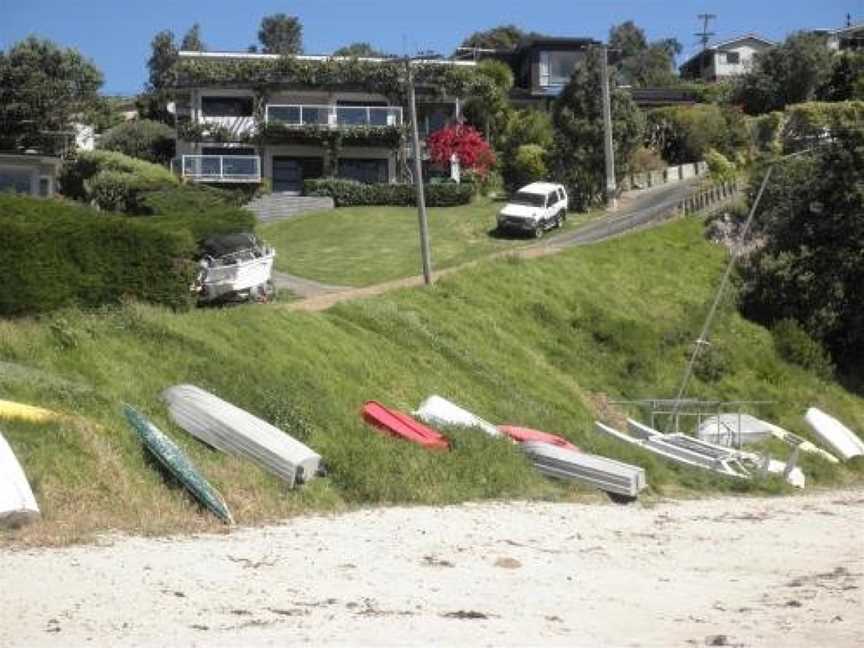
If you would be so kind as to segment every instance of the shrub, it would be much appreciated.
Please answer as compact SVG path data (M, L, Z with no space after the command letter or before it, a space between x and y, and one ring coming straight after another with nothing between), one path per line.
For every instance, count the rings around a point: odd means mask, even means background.
M734 181L737 175L737 170L735 164L731 162L721 153L714 149L709 149L705 155L705 160L708 166L709 172L714 181L723 183Z
M364 184L356 181L336 178L323 178L304 181L304 194L312 196L323 196L332 197L337 207L361 205L416 205L414 184ZM438 184L426 184L424 188L426 203L428 207L442 207L466 204L471 201L474 191L473 183L442 183Z
M527 144L518 147L511 168L511 177L514 183L515 187L520 187L535 181L542 180L548 175L548 170L546 164L546 160L547 152L541 147L534 144Z
M734 157L736 150L747 146L751 138L744 117L739 111L714 105L697 105L693 106L661 108L648 113L648 137L651 148L659 152L669 164L682 164L702 160L709 149L713 148L730 157Z
M643 146L636 149L631 156L630 165L632 174L637 174L647 172L664 170L668 166L659 154L646 147Z
M147 213L142 204L142 193L177 186L180 182L167 168L112 151L99 150L80 153L75 159L67 161L62 168L59 180L62 194L69 198L93 204L104 210L120 210L126 213Z
M834 373L834 366L828 353L822 345L811 337L794 319L786 318L776 323L772 329L772 333L775 349L781 357L792 363L812 371L825 380L830 379Z
M161 226L149 219L132 219L117 215L98 213L86 207L13 195L0 195L0 281L4 287L0 294L0 314L7 316L33 314L73 305L92 307L119 302L127 297L178 308L186 308L193 302L189 287L195 271L193 237L189 230Z
M141 198L141 203L149 214L198 213L242 206L248 199L248 193L206 186L191 184L145 192Z
M97 147L104 150L118 152L128 156L159 164L167 164L175 155L175 142L173 129L166 125L159 122L144 119L122 123L103 134Z

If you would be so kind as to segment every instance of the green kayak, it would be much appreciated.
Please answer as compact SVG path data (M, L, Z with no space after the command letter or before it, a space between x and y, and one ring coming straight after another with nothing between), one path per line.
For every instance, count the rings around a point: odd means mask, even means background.
M233 518L221 495L207 481L198 471L185 454L172 440L149 420L129 405L125 405L124 410L126 418L147 448L194 496L203 505L226 523L234 525Z

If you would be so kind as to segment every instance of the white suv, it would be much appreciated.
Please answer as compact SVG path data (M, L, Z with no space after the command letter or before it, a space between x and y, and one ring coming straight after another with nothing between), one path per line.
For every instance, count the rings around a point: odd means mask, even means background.
M513 230L532 233L537 238L542 237L545 231L554 227L561 227L566 218L568 206L568 197L563 185L540 182L535 182L522 188L515 193L498 215L497 222L499 230Z

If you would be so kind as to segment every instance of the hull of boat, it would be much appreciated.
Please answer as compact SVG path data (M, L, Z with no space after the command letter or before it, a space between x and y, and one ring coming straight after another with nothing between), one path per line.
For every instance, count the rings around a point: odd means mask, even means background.
M817 437L834 450L839 456L845 460L864 455L864 442L851 430L838 420L815 407L811 407L805 414L805 421Z
M452 426L472 428L477 428L492 437L497 437L501 435L496 426L440 396L432 395L423 402L413 414L427 424L439 426Z
M447 450L449 446L447 439L439 432L415 420L409 416L399 411L390 409L375 401L367 401L360 412L366 422L378 429L394 437L418 444L427 449L440 450Z
M506 425L500 425L496 427L500 432L516 442L521 443L532 441L542 442L566 449L578 452L579 448L560 436L525 427Z
M197 387L190 385L179 385L163 391L163 397L168 405L171 418L179 426L203 442L219 450L248 460L285 481L291 488L297 483L307 482L315 477L320 467L321 457L307 446L269 423Z
M33 521L39 518L40 514L39 508L23 469L5 438L0 432L0 527L16 527Z
M220 493L205 479L180 448L163 432L148 419L127 404L124 409L124 413L130 425L150 452L200 503L223 521L233 525L234 521L229 509Z
M38 407L5 400L0 400L0 419L15 419L38 423L49 422L61 418L58 413Z

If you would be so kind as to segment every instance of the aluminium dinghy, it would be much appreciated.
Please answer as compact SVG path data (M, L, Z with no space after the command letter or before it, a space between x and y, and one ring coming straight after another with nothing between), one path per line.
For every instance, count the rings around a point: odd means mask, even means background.
M234 520L222 496L200 473L177 444L148 419L127 404L124 408L124 413L128 422L148 450L200 503L223 521L230 525L234 525Z
M317 475L322 457L307 446L271 424L196 386L185 384L172 387L163 391L163 398L167 402L171 418L177 425L205 443L219 450L248 460L284 480L291 488L297 483L308 482Z
M817 408L811 406L805 414L805 421L817 437L830 447L845 460L858 456L864 455L864 442L851 430L837 419Z
M25 474L12 449L0 432L0 527L16 527L36 520L40 515L39 508Z

